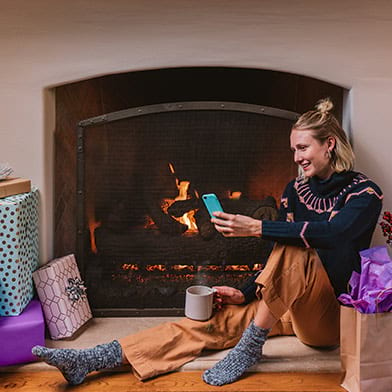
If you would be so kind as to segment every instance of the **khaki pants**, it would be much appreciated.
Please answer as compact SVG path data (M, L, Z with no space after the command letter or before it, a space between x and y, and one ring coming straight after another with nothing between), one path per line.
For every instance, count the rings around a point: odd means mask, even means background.
M314 346L332 346L339 343L339 306L327 275L315 250L276 244L272 252L266 267L256 280L259 285L258 296L263 298L271 312L278 321L272 330L270 336L295 334L303 343ZM168 322L126 337L119 340L124 354L131 365L136 376L142 380L175 370L184 364L194 359L204 350L218 350L234 347L257 312L259 301L256 300L247 305L228 305L214 315L210 320L202 322L185 318L175 322Z

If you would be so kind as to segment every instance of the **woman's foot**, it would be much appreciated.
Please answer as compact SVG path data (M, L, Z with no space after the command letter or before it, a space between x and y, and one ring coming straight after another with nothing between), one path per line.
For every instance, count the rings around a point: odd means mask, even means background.
M99 345L93 348L77 350L73 349L52 349L41 346L36 346L32 348L32 353L43 360L50 365L57 367L62 373L66 380L73 385L81 384L89 372L107 368L113 368L122 364L122 350L118 341L114 340L113 342L106 344Z
M212 368L204 372L203 376L203 380L207 383L211 385L219 386L234 382L248 369L259 361L262 356L262 347L266 339L270 329L264 329L256 326L253 321L244 332L240 340L237 344L228 354L225 358L220 361Z

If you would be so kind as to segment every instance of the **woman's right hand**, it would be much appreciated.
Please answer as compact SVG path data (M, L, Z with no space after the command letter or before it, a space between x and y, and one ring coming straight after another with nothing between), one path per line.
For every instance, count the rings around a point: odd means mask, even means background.
M227 286L215 286L212 288L216 290L216 291L214 300L216 308L220 309L224 304L234 304L238 305L243 303L245 302L245 298L242 292L239 290L235 288Z

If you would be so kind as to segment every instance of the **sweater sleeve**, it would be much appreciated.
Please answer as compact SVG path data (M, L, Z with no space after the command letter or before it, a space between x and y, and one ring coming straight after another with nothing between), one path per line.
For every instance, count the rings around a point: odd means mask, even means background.
M361 236L368 231L373 229L376 223L382 207L382 193L374 183L374 187L367 186L358 191L348 194L344 207L337 211L332 215L328 221L277 222L269 221L263 221L262 226L262 238L269 239L285 244L305 247L320 248L332 248L342 241L352 241Z
M247 304L251 302L255 299L256 299L256 293L257 285L255 281L257 277L260 273L262 271L258 271L258 272L247 279L243 285L239 289L243 294L245 298L245 300L244 304Z

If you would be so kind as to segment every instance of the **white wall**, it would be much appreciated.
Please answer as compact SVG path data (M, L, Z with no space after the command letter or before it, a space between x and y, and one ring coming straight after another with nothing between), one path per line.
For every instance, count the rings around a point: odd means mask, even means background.
M381 185L385 194L385 208L392 209L392 176L388 173L391 165L390 106L392 91L392 3L388 1L334 0L327 2L308 1L218 0L71 0L0 0L0 138L0 162L8 162L14 167L16 175L31 178L42 192L41 261L45 261L52 256L53 206L52 172L53 161L54 98L50 88L68 82L105 74L144 69L184 66L237 66L281 70L323 79L350 89L348 110L359 168ZM381 244L383 240L378 229L374 244Z

